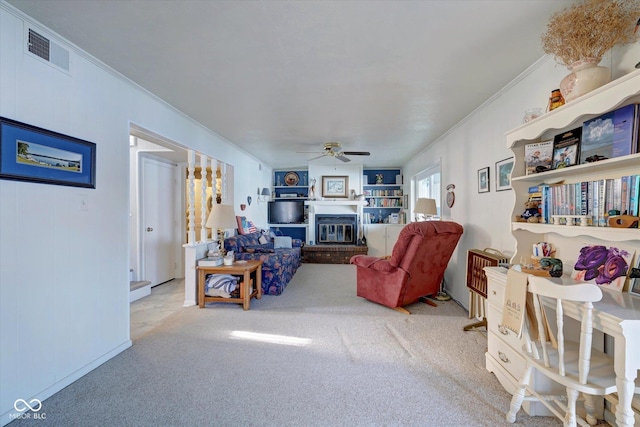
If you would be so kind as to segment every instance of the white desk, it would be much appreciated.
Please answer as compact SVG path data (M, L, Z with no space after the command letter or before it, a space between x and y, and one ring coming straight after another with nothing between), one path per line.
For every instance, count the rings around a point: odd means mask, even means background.
M612 336L614 340L614 348L615 370L617 378L618 396L619 401L616 410L616 422L619 427L634 426L634 419L631 404L635 389L635 382L640 366L640 297L631 295L626 292L622 293L603 289L603 299L593 305L594 328ZM579 304L563 300L564 311L566 315L579 320L581 316L581 308ZM506 280L506 269L499 267L486 267L485 271L491 269L494 273L504 275ZM562 283L576 283L570 278L563 275Z

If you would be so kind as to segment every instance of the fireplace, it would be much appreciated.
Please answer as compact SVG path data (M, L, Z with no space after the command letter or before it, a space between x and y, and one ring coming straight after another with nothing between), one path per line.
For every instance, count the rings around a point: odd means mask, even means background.
M356 243L357 235L357 215L343 214L316 214L315 218L316 228L316 244L323 245L321 244L334 245L338 244L353 245Z

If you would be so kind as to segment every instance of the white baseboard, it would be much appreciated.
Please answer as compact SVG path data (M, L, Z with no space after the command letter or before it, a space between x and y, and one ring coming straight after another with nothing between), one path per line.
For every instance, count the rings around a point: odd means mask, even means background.
M36 398L42 402L88 373L114 357L131 346L133 341L128 340L127 341L86 365L64 378L32 396L25 396L21 398L28 402ZM3 426L11 422L17 416L17 412L13 407L0 415L0 426ZM46 403L39 412L46 415Z

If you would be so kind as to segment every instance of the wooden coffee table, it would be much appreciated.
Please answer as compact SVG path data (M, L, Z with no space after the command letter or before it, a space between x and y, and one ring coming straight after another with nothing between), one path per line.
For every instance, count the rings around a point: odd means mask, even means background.
M262 295L261 281L262 275L262 261L258 260L250 260L244 261L240 260L236 260L233 265L207 266L198 266L198 300L200 308L204 308L205 304L209 302L216 302L235 303L242 304L244 310L249 310L250 306L250 299L254 297L259 300ZM237 276L242 276L240 287L240 298L235 298L214 297L205 295L205 279L207 274L227 274ZM251 291L251 276L254 276L255 290Z

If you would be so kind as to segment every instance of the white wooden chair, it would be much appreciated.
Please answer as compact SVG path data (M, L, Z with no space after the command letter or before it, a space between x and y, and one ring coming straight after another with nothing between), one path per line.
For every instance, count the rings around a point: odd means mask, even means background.
M529 275L528 291L532 294L539 337L531 336L530 331L536 328L525 327L523 331L523 351L527 363L527 367L512 398L509 411L506 416L507 421L513 423L525 397L539 401L564 422L564 426L575 426L577 422L582 426L595 425L597 422L594 396L603 396L617 391L613 357L602 352L592 348L592 332L593 328L592 311L592 303L602 299L602 291L597 285L586 283L570 285L561 285L558 280ZM580 339L579 343L565 340L562 300L583 302ZM533 368L566 388L566 395L543 395L535 391L530 383ZM555 300L557 349L547 340L548 321L539 297L547 297ZM576 415L576 401L581 392L584 397L584 405L587 415L585 420Z

